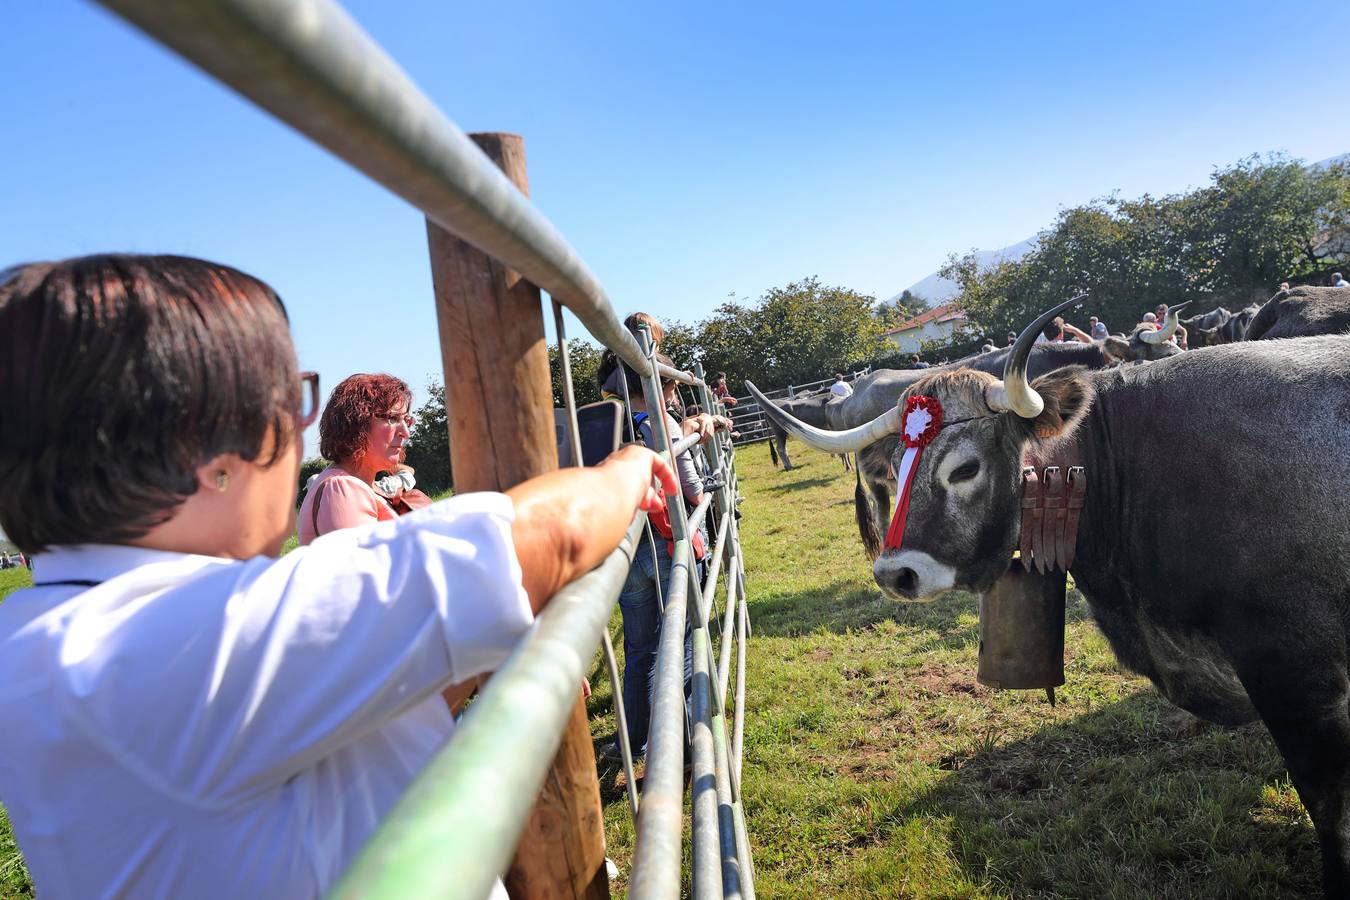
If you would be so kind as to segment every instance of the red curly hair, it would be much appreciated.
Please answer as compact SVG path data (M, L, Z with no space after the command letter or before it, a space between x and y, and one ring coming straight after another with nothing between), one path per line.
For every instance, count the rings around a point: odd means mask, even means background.
M411 390L405 382L391 375L382 374L356 374L345 379L334 388L323 411L319 425L321 455L328 460L341 463L356 458L365 448L370 425L375 418L387 417L401 406L411 404Z

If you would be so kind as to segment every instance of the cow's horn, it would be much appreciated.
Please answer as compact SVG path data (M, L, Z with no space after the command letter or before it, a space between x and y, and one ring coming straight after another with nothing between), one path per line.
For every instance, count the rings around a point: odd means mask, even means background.
M1043 313L1020 333L1006 362L1003 380L987 388L985 394L986 405L995 412L1012 411L1025 418L1036 418L1044 408L1043 400L1029 384L1026 372L1030 353L1037 337L1054 317L1085 299L1087 295L1083 294L1061 303Z
M1191 302L1186 301L1168 309L1164 326L1161 330L1140 332L1139 336L1142 341L1151 345L1159 345L1172 338L1175 334L1179 325L1179 311Z
M835 432L817 428L802 422L778 407L758 390L752 382L746 380L745 385L766 415L791 436L814 448L834 454L859 451L891 434L899 433L901 429L901 413L898 406L893 406L884 413L866 424L848 430Z

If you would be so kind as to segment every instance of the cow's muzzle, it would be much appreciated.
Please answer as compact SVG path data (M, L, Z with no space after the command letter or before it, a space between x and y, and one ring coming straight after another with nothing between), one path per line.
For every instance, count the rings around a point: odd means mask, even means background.
M936 560L927 553L914 550L902 550L898 552L884 554L874 562L874 579L886 596L899 601L910 601L925 600L954 586L956 573L953 568Z

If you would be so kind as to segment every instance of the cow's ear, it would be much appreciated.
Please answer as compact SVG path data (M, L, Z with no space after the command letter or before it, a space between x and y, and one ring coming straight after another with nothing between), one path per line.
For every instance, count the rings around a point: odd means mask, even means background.
M1056 370L1039 377L1031 385L1041 395L1044 405L1042 412L1032 420L1023 420L1035 441L1049 443L1065 437L1073 432L1088 412L1094 397L1094 390L1081 369L1076 367Z
M1122 338L1115 336L1110 336L1102 341L1102 350L1105 360L1110 365L1124 361L1128 358L1129 342Z

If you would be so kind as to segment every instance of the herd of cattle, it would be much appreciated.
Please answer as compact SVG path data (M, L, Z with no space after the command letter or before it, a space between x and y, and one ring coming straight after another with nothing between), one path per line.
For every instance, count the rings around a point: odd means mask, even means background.
M857 382L851 398L773 403L748 385L778 431L829 453L857 453L856 517L878 586L893 599L924 600L950 588L986 592L1010 565L1020 528L1020 473L1024 463L1084 465L1089 484L1071 573L1121 663L1149 678L1171 702L1203 718L1231 726L1261 718L1279 748L1317 831L1328 897L1350 893L1350 289L1298 288L1236 315L1220 311L1190 320L1191 350L1184 353L1169 339L1178 325L1175 310L1161 332L1148 328L1089 344L1034 344L1036 334L1070 302L1046 312L1024 330L1013 346L926 371L877 370ZM881 546L903 453L901 407L911 393L940 402L945 423L921 455L912 479L906 524L899 546Z

